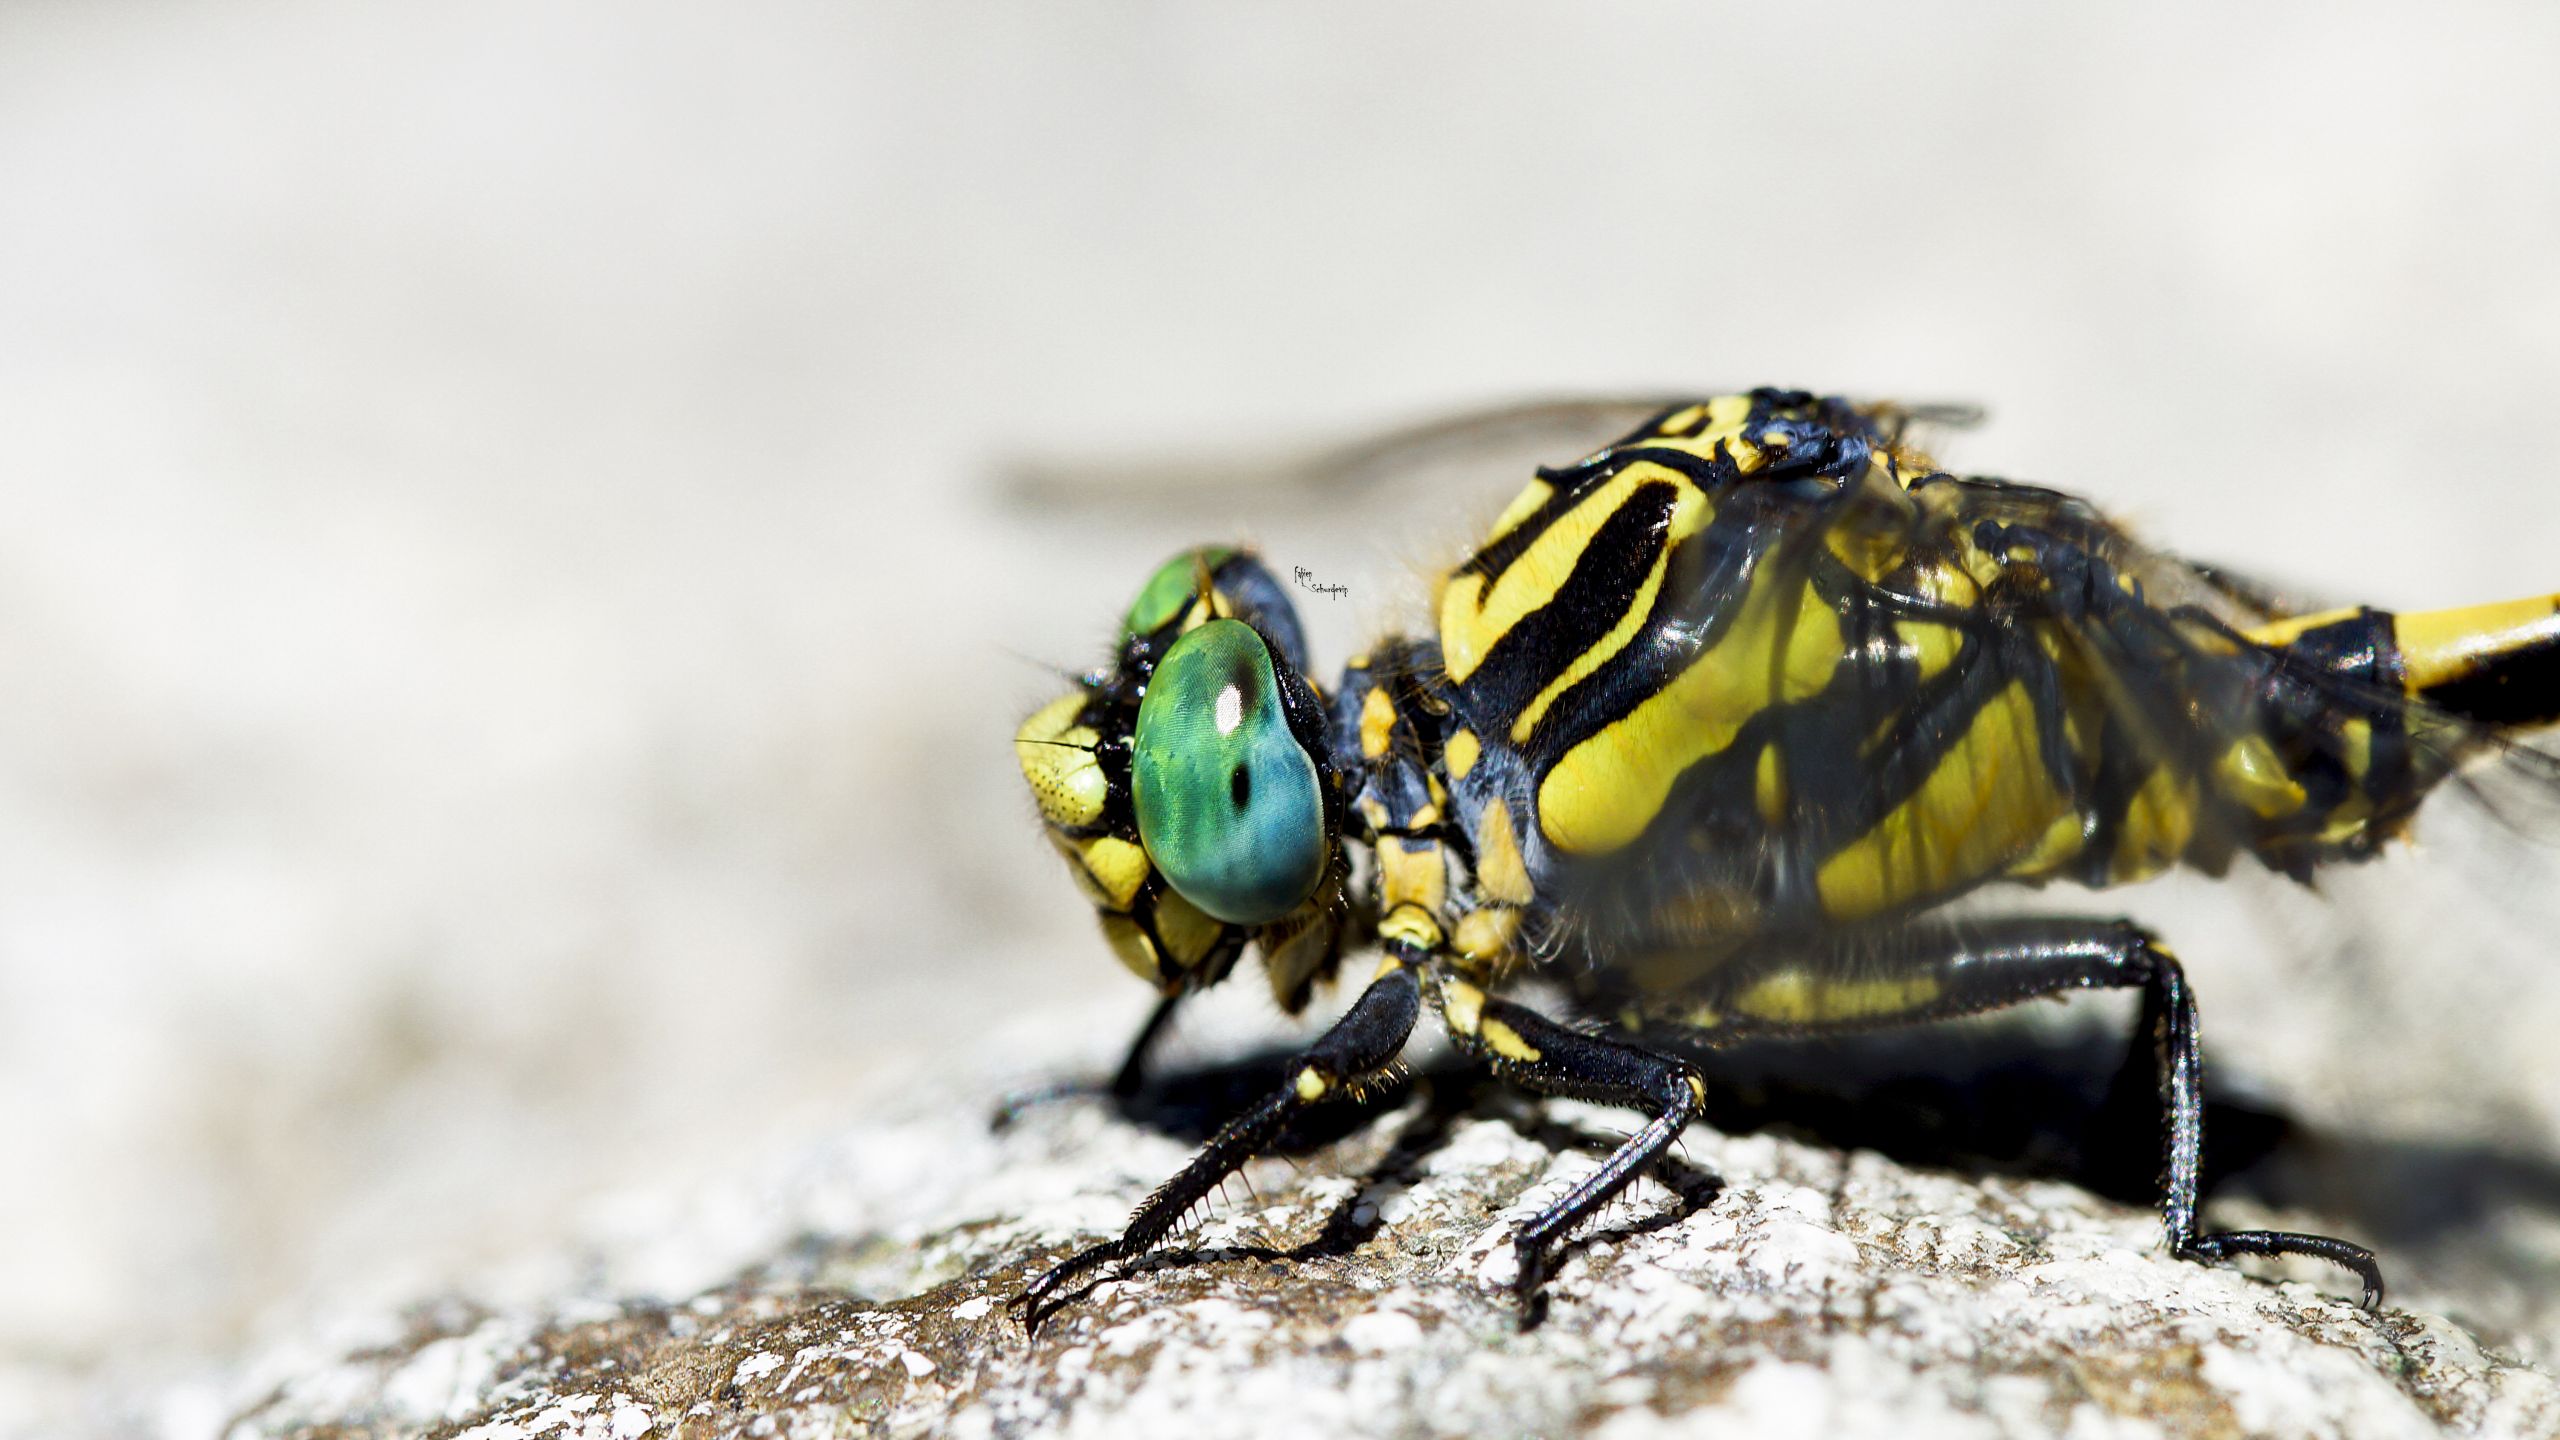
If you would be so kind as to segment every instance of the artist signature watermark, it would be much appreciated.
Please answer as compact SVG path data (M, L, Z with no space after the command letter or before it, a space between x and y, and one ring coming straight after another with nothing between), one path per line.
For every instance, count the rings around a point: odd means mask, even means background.
M1293 580L1302 588L1314 593L1338 599L1347 594L1347 587L1339 583L1318 583L1307 568L1293 566Z

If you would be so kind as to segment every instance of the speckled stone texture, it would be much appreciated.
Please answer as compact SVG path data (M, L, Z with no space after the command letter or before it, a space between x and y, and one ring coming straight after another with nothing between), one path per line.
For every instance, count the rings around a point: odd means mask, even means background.
M1136 1198L1182 1162L1190 1142L1083 1097L1033 1107L1001 1130L987 1124L986 1077L946 1078L751 1176L620 1203L578 1251L513 1274L480 1300L456 1298L362 1321L236 1375L230 1437L461 1435L476 1440L650 1436L1735 1435L1759 1436L2546 1435L2560 1431L2560 1382L2440 1315L2397 1307L2369 1316L2343 1298L2352 1286L2313 1268L2279 1281L2174 1261L2159 1253L2155 1218L2060 1181L1908 1168L1868 1151L1694 1129L1678 1165L1607 1211L1550 1285L1543 1323L1525 1330L1510 1295L1509 1228L1594 1163L1625 1117L1581 1104L1526 1104L1443 1076L1384 1103L1338 1138L1256 1163L1181 1243L1131 1276L1098 1285L1029 1339L1004 1304L1039 1267L1113 1230ZM2225 1222L2303 1218L2226 1204Z

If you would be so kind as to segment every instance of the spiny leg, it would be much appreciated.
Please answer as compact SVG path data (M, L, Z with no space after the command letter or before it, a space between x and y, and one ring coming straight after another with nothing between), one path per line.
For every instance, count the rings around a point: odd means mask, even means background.
M1659 1001L1639 1001L1637 1008L1697 1028L1714 1041L1758 1035L1804 1035L1928 1021L1984 1011L2071 989L2136 988L2143 993L2142 1030L2151 1038L2165 1118L2161 1210L2169 1249L2183 1259L2216 1260L2241 1255L2303 1255L2335 1263L2361 1280L2366 1308L2379 1308L2384 1286L2372 1252L2331 1237L2275 1231L2202 1232L2197 1221L2204 1110L2198 1016L2182 967L2147 931L2125 921L2059 918L1987 920L1958 927L1923 927L1863 935L1761 965L1737 964L1712 1000L1685 1010Z
M1473 985L1453 978L1438 982L1434 998L1451 1036L1462 1048L1487 1061L1500 1077L1543 1094L1617 1105L1648 1112L1651 1119L1570 1190L1523 1224L1514 1238L1519 1269L1515 1289L1526 1309L1546 1277L1555 1245L1580 1222L1613 1199L1665 1153L1704 1103L1704 1085L1698 1070L1688 1062L1616 1040L1567 1029L1522 1006L1490 997Z
M1041 1320L1061 1302L1066 1285L1098 1268L1138 1258L1161 1242L1202 1199L1278 1138L1290 1119L1308 1106L1332 1098L1385 1070L1401 1052L1419 1015L1419 985L1411 967L1392 959L1347 1012L1291 1064L1283 1087L1221 1127L1185 1167L1141 1202L1119 1238L1091 1246L1048 1270L1011 1303L1028 1330L1035 1331Z

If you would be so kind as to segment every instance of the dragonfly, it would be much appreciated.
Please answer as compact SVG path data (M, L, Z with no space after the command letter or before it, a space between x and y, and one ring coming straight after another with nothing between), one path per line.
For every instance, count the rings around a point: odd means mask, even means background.
M2221 876L2244 856L2293 879L2377 853L2445 783L2490 763L2560 795L2560 762L2525 742L2560 719L2560 594L2423 612L2301 606L2229 573L2148 548L2085 501L2049 488L1942 471L1915 437L1954 412L1767 389L1663 404L1622 437L1574 463L1538 470L1468 556L1438 578L1427 631L1378 641L1321 684L1288 590L1249 548L1198 546L1157 568L1124 613L1110 659L1022 723L1014 747L1044 826L1120 961L1161 996L1115 1084L1129 1090L1173 1008L1255 958L1283 1009L1297 1014L1360 953L1378 957L1351 1006L1108 1237L1050 1266L1015 1301L1027 1327L1164 1242L1195 1207L1310 1107L1361 1093L1391 1074L1428 1011L1457 1048L1522 1090L1629 1108L1642 1126L1512 1235L1524 1315L1567 1235L1665 1156L1708 1096L1697 1048L1932 1023L2077 991L2134 990L2163 1109L2160 1214L2169 1253L2197 1262L2298 1255L2341 1266L2378 1308L2384 1280L2371 1250L2328 1235L2205 1228L2197 1213L2205 1114L2197 1004L2183 965L2160 936L2126 918L2072 909L1979 916L1952 908L1979 890L2122 886L2179 866ZM1555 1014L1522 995L1531 986L1563 998Z

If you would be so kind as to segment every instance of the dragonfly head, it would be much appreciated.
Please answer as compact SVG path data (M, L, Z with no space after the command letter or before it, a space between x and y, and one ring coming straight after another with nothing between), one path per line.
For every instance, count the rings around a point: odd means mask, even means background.
M1309 912L1338 897L1342 804L1329 760L1321 702L1306 677L1304 640L1285 592L1253 555L1231 549L1201 548L1176 556L1152 575L1125 616L1114 664L1034 713L1015 735L1017 756L1046 828L1124 965L1169 995L1223 978L1248 940L1261 937L1267 950L1309 928Z

